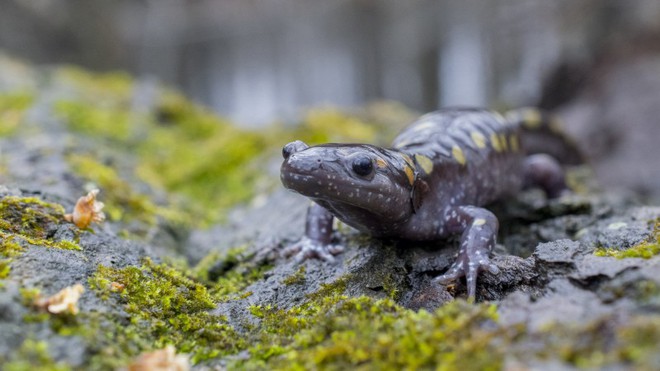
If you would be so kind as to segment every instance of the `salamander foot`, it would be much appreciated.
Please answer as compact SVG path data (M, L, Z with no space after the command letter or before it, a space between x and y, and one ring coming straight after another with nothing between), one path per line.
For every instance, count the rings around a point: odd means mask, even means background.
M335 261L334 255L341 253L345 249L340 245L325 245L308 237L302 236L301 240L283 250L283 256L288 257L295 255L294 260L298 264L310 258L320 259L331 263Z
M468 296L468 300L475 300L477 278L480 271L487 271L493 274L499 274L500 270L495 264L491 263L488 254L488 250L484 249L476 249L470 253L462 250L454 263L447 272L440 276L434 278L434 282L442 284L446 284L464 276L466 277Z

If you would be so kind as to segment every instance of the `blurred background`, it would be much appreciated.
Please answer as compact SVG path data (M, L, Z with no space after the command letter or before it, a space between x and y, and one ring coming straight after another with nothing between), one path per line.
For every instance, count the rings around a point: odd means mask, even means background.
M475 105L501 109L534 104L558 113L592 159L597 173L605 185L630 189L647 196L660 195L660 123L660 0L493 0L489 1L467 0L136 0L0 0L0 50L36 64L76 64L95 71L124 70L141 78L162 81L175 86L191 98L242 125L255 127L276 121L295 121L307 107L330 105L350 109L376 100L393 100L421 113L450 105Z

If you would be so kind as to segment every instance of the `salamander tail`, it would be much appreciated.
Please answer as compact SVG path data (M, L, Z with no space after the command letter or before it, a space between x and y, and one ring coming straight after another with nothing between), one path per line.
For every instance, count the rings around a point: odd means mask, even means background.
M523 149L529 154L545 153L555 158L561 163L569 165L573 165L580 164L585 162L585 157L574 140L567 136L563 129L560 120L555 116L549 113L533 108L522 108L505 113L508 122L521 128L521 144Z

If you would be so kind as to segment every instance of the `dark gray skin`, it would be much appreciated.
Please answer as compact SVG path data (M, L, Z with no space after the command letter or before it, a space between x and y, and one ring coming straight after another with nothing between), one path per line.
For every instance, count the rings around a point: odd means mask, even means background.
M310 198L313 202L308 211L305 235L302 240L287 249L286 254L297 253L296 260L301 261L312 256L333 262L333 256L343 249L331 243L333 216L361 231L377 237L393 237L416 241L439 240L460 234L460 249L457 259L447 272L434 280L443 284L465 276L469 298L475 298L478 272L485 270L495 274L500 271L488 258L495 244L499 225L496 216L482 206L514 194L526 186L541 186L551 198L559 195L567 189L561 167L551 156L541 154L527 155L535 151L524 139L526 132L547 132L552 136L560 136L547 118L533 110L512 113L505 118L488 110L460 108L438 111L422 116L396 138L391 150L363 144L327 144L311 147L300 141L289 143L283 149L284 162L281 168L281 180L285 187Z

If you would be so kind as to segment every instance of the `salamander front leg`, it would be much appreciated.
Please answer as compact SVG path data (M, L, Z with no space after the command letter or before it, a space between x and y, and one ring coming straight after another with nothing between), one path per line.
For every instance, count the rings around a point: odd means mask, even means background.
M313 202L307 211L305 234L298 242L286 248L283 252L285 256L290 256L295 254L295 260L299 263L309 258L318 258L330 262L335 262L333 255L337 255L343 251L343 247L338 245L332 245L331 241L333 222L333 215L324 208Z
M461 206L450 209L445 216L449 233L461 233L460 248L456 261L445 274L435 278L435 281L444 284L465 276L467 281L468 299L475 299L477 275L481 271L486 270L493 274L499 273L499 268L490 262L489 255L494 247L499 225L498 221L494 214L485 209L471 206Z

